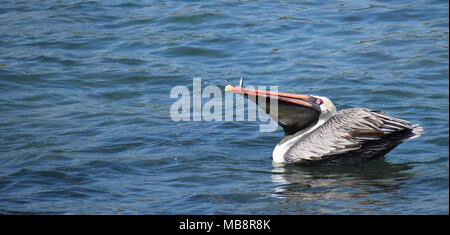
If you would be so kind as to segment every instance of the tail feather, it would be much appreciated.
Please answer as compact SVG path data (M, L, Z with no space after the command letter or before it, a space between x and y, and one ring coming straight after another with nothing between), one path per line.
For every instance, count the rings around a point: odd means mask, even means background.
M411 136L406 139L405 140L405 141L415 139L419 137L425 132L424 128L417 124L415 125L413 125L412 128L413 128L411 132Z
M418 124L414 125L410 122L400 119L385 115L385 113L381 111L372 111L373 114L379 118L380 118L383 123L383 126L381 127L381 131L385 132L385 134L393 134L401 132L402 133L408 133L407 135L402 137L402 141L405 141L414 139L420 137L424 132L424 128L419 125Z

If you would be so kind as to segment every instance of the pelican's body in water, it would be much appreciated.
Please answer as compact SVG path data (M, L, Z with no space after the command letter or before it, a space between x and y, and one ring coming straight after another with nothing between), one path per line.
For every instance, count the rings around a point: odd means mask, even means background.
M225 90L243 95L255 102L284 128L285 136L275 147L272 155L274 163L309 165L346 165L360 163L383 156L403 141L419 137L424 131L422 127L400 119L388 116L382 111L365 108L351 108L337 111L330 99L320 96L292 94L248 89L241 87L226 86ZM270 111L271 107L270 102L277 101L277 112ZM261 100L266 100L265 104L261 104Z

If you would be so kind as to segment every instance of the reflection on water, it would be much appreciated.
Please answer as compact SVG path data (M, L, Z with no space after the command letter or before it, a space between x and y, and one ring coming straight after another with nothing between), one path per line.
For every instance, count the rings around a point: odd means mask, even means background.
M412 174L407 171L413 168L405 163L398 164L388 163L383 158L357 166L333 167L309 167L287 166L274 165L272 177L272 181L277 185L274 189L273 197L281 199L285 199L287 203L294 205L307 204L311 202L319 203L320 204L321 200L324 204L328 200L347 202L351 202L352 206L356 206L364 204L381 205L386 205L392 203L392 200L388 201L384 199L387 197L401 197L401 193L398 192L406 181L412 177ZM321 208L317 211L306 206L298 212L303 213L339 213L339 210L333 209Z

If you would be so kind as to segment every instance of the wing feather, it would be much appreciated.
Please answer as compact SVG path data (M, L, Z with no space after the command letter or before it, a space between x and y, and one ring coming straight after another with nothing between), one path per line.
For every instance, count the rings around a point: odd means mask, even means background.
M300 162L304 160L319 160L324 156L341 154L360 149L365 142L379 140L392 133L405 130L412 130L413 128L410 122L387 116L381 111L373 110L362 108L343 109L314 131L302 137L299 141L292 145L286 153L285 158L288 163L293 163Z

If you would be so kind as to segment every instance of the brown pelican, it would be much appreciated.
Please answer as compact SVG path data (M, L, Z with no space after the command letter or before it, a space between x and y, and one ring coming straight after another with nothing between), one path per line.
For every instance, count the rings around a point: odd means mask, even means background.
M338 111L330 99L321 96L292 94L242 88L242 78L240 87L227 86L224 90L243 95L255 102L283 128L285 135L274 149L272 156L274 163L310 165L345 165L363 162L383 156L403 141L419 137L425 131L422 127L400 119L388 116L382 111L365 108L351 108ZM270 112L270 102L275 100L278 105L276 112ZM265 100L265 105L260 103Z

